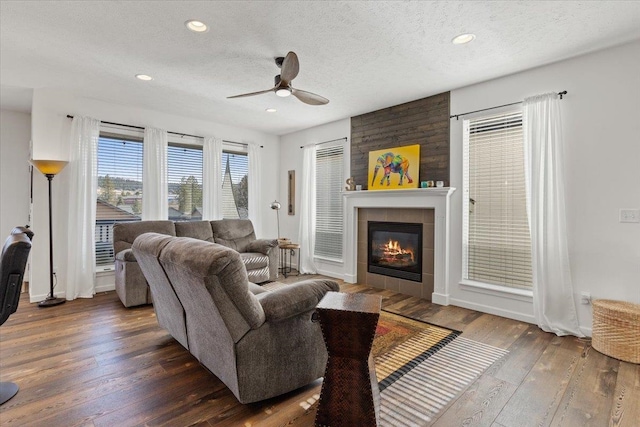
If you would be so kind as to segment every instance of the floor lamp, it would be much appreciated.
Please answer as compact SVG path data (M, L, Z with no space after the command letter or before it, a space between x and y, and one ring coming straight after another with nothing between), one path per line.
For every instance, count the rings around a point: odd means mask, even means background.
M271 203L270 207L272 210L276 210L277 218L277 219L278 239L282 238L280 237L279 218L279 211L281 207L281 204L276 200L275 200Z
M57 174L67 165L68 161L50 160L31 160L31 162L41 173L45 175L48 181L49 209L49 247L50 269L50 292L46 299L37 304L41 307L49 307L59 305L65 303L67 300L60 298L56 298L54 294L54 280L53 241L52 218L52 198L51 185L53 177Z

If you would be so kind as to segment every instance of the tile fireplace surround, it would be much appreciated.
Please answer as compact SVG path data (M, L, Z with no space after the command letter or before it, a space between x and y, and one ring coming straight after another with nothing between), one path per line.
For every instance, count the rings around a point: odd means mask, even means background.
M362 272L357 270L364 267L366 274L366 259L364 264L357 262L363 258L357 252L364 247L357 237L364 237L366 246L366 231L358 230L359 225L366 227L366 221L359 221L359 210L366 209L363 213L370 220L369 216L378 215L375 220L382 219L396 221L394 211L398 211L398 218L416 217L416 220L410 220L406 222L422 222L426 224L433 223L433 246L425 242L424 248L433 249L433 293L429 295L424 294L431 291L431 272L427 271L420 291L403 292L400 288L400 292L423 297L441 305L449 305L448 279L449 259L450 196L456 188L439 188L396 190L359 191L344 192L344 216L346 220L345 283L358 283L358 277L364 277ZM419 215L419 210L425 210L424 215ZM431 218L430 209L433 213L433 222ZM382 214L386 218L378 218ZM421 284L413 282L417 287ZM427 228L424 233L430 233Z

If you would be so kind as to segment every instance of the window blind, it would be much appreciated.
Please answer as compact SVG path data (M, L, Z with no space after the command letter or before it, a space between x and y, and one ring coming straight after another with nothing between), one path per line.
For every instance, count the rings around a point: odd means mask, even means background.
M318 148L316 155L316 230L314 256L341 261L343 254L343 200L341 191L344 180L344 167L343 162L344 150L342 145L323 148Z
M113 137L101 136L98 142L97 161L98 179L95 240L96 250L96 265L108 265L114 263L113 242L113 224L120 221L131 221L140 220L142 205L142 157L143 145L141 141Z
M222 172L222 212L223 218L232 219L248 219L248 154L228 151L223 151L221 168Z
M518 112L464 121L464 170L463 233L464 237L463 258L464 278L481 282L520 288L530 288L532 281L530 235L526 207L522 114Z
M190 147L175 145L169 145L167 151L168 204L168 220L201 220L202 216L203 156L202 148L196 147Z

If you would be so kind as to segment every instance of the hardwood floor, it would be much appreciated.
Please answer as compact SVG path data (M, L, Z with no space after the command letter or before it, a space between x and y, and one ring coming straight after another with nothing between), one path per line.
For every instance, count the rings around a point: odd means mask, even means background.
M18 309L0 329L0 378L20 384L20 391L14 398L0 407L0 425L5 426L133 426L137 425L198 426L312 426L321 380L300 390L257 404L241 405L222 383L158 326L152 306L125 309L113 291L89 299L78 299L57 307L42 309L23 296ZM638 426L640 418L640 366L615 360L592 350L588 341L548 334L531 325L461 308L437 306L416 298L362 286L343 284L342 291L380 294L386 309L443 326L463 331L464 337L509 350L509 355L497 362L442 410L432 425L441 427L458 426L518 427L523 426ZM286 282L295 282L297 278L289 277Z

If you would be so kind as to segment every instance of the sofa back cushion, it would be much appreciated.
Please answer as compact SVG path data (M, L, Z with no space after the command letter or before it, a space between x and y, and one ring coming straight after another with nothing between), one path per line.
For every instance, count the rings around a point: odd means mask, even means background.
M168 331L179 343L189 350L184 309L176 294L174 289L158 259L161 252L173 237L155 233L145 233L138 237L134 242L132 249L127 251L133 251L139 266L148 282L152 293L154 308L159 325Z
M175 224L176 237L189 237L213 243L214 239L211 224L209 221L176 221Z
M216 325L220 332L227 330L233 342L236 342L250 330L260 327L265 322L265 314L255 295L249 291L246 268L238 252L217 244L186 237L175 237L169 242L162 251L159 259L187 313L189 336L192 328L202 331L213 326L209 324L219 316L224 325ZM190 338L190 350L194 344Z
M173 221L165 220L149 220L147 221L141 221L118 223L114 224L113 231L113 237L114 253L117 254L122 251L131 248L133 243L137 237L144 233L151 232L172 236L176 235L174 223Z
M254 229L251 220L231 219L225 219L223 220L211 221L211 226L215 242L222 245L233 249L238 252L245 252L250 242L256 240Z

